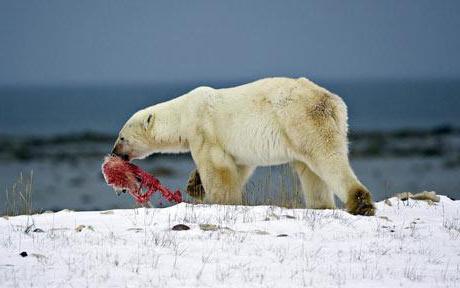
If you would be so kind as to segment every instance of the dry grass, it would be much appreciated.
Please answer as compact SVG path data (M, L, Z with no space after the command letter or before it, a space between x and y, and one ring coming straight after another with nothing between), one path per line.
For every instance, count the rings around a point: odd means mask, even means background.
M264 168L262 169L267 169L267 173L263 173L263 177L253 177L246 185L244 193L243 202L244 205L274 205L289 208L305 208L305 203L303 197L301 185L297 175L291 165L286 164L284 165ZM260 197L260 195L264 195L264 197Z
M29 215L34 212L33 207L32 197L33 185L33 171L29 171L31 172L25 175L21 172L15 183L10 186L12 187L6 187L6 199L4 208L3 215L13 216L20 215Z

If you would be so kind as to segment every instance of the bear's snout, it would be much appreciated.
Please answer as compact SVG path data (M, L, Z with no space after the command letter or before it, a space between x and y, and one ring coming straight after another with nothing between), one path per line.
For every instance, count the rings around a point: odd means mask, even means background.
M118 144L120 143L116 144L112 150L111 154L119 157L126 161L129 161L130 159L129 155L121 151L123 150L122 144Z

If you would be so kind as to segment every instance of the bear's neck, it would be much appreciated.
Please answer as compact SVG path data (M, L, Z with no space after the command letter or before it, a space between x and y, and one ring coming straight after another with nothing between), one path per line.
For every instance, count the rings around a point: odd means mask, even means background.
M181 112L183 112L180 101L175 101L173 100L153 106L151 111L154 116L153 125L151 132L152 146L155 147L156 152L163 153L180 153L189 152L189 148L188 139L186 139L186 135L182 130L183 125Z

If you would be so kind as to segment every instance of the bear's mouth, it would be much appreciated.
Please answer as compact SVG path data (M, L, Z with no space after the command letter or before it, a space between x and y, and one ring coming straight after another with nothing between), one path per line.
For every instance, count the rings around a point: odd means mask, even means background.
M114 156L118 157L125 161L129 162L130 158L129 155L125 154L120 154L113 152L112 151L111 155Z

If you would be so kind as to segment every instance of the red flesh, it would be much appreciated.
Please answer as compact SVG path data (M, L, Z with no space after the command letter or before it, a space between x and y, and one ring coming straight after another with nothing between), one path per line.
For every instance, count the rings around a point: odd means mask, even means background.
M148 202L153 194L158 191L169 201L173 201L177 203L182 202L182 197L180 191L172 192L168 189L160 184L160 181L137 166L118 157L114 156L106 156L102 168L102 172L107 183L109 185L116 189L126 189L134 198L140 204ZM141 193L144 188L148 191Z

